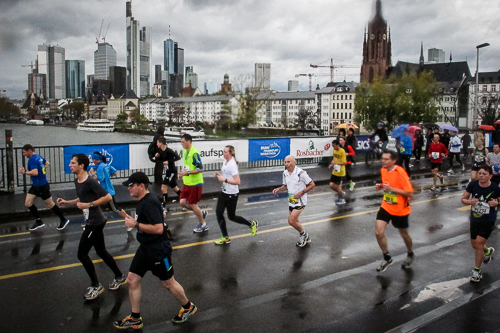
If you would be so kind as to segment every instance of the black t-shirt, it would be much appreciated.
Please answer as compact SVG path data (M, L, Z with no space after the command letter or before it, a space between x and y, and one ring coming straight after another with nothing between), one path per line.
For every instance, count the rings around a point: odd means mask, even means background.
M500 187L496 184L492 182L488 187L480 187L478 179L469 183L466 189L467 193L471 193L471 198L478 198L480 201L471 207L471 221L476 222L482 222L495 221L497 217L497 211L496 207L490 207L487 202L492 199L498 199L500 196Z
M88 177L84 182L80 183L75 178L75 184L77 195L81 203L89 203L97 200L107 195L108 193L94 178ZM99 206L95 206L83 210L84 216L88 225L98 225L103 223L107 220Z
M156 197L150 193L147 193L138 203L136 210L137 217L136 218L137 222L143 224L155 225L156 224L163 224L163 212L162 207L160 203ZM151 234L140 231L140 225L137 234L137 240L142 244L149 244L164 240L162 234Z
M181 159L179 155L173 150L167 147L165 150L161 150L161 148L158 148L158 151L159 157L154 159L156 162L161 161L161 162L168 161L168 169L173 173L177 172L177 170L175 166L175 162Z

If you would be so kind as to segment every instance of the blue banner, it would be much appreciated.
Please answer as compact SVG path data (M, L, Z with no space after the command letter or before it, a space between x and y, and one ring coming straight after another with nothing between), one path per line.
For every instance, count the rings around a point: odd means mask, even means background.
M275 138L277 139L253 140L249 140L249 161L270 160L274 160L283 159L290 154L290 139L288 138L281 139Z
M129 170L129 145L100 145L98 146L74 146L64 147L64 169L67 174L71 173L69 166L73 154L83 153L89 157L90 163L90 168L94 165L91 158L92 153L97 151L101 153L106 159L106 163L109 164L118 170Z

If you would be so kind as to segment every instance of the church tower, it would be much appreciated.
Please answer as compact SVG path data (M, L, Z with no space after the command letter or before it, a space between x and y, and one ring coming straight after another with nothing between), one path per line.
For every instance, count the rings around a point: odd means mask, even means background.
M387 23L382 15L381 0L376 0L376 8L375 15L368 25L368 33L365 28L363 47L363 62L361 68L360 81L372 83L375 77L385 77L388 69L391 65L391 47L390 30L387 29Z

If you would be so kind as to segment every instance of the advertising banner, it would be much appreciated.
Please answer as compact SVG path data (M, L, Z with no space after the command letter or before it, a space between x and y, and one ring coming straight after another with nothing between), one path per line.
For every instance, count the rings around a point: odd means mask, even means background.
M275 138L277 139L253 140L249 140L249 148L248 159L249 161L270 160L278 160L283 159L290 154L290 138Z
M365 152L369 150L370 149L370 145L368 139L371 135L358 135L360 136L356 136L356 137L358 144L357 149L356 147L356 152ZM396 149L395 145L396 143L395 138L393 138L389 136L389 142L387 146L387 149Z
M125 170L129 169L129 149L128 145L100 145L96 146L74 146L64 147L64 169L66 174L72 173L69 166L73 154L83 153L89 157L90 163L90 168L94 165L91 158L92 153L97 151L106 157L106 163L111 165L118 170ZM147 145L146 148L147 151Z
M333 150L331 142L336 138L334 137L315 137L313 138L292 138L290 145L290 154L298 159L302 158L321 157L331 157L333 153Z

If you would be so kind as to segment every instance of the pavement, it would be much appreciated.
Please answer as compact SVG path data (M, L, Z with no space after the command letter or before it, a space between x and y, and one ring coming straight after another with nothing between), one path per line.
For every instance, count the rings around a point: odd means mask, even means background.
M282 166L273 168L251 169L240 169L240 175L241 183L239 187L242 194L246 194L269 191L282 185ZM32 218L32 216L24 204L26 194L18 190L14 193L0 192L0 224ZM351 176L358 186L373 185L374 181L380 178L381 162L375 162L370 168L365 165L362 155L358 157L358 161L351 169ZM298 165L308 172L315 184L320 185L328 184L332 170L325 165ZM120 183L125 179L112 179L116 191L115 198L118 207L125 209L135 207L137 201L130 197L127 188ZM221 188L220 182L213 175L213 171L204 175L203 195L202 200L218 196ZM411 159L411 179L417 179L423 177L430 177L430 161L422 157L419 163ZM76 198L76 192L72 183L51 185L51 190L54 200L58 198L71 199ZM51 211L46 208L39 198L35 202L41 217L54 215ZM60 207L65 214L76 214L82 212L75 207ZM471 162L470 157L466 158L462 156L462 161L470 168ZM448 168L448 161L445 159L442 168L445 175ZM154 185L150 190L160 195L160 188ZM169 199L173 199L173 192L169 189ZM459 167L456 161L454 171L459 172Z

